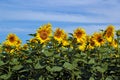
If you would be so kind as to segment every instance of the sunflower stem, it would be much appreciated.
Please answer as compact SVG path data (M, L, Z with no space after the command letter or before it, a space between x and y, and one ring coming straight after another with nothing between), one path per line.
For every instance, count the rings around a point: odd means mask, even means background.
M120 58L120 45L119 47L120 43L119 40L120 40L120 36L117 36L117 40L118 46L118 51L117 51Z

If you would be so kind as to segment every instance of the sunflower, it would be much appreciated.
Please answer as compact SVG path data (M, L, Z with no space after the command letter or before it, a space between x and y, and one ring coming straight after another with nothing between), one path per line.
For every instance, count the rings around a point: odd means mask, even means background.
M66 34L65 34L64 30L63 30L59 28L58 27L54 33L54 39L60 43L61 43L64 38Z
M19 39L15 34L10 33L10 35L9 33L6 40L8 41L6 43L11 46L16 46L17 42Z
M37 39L36 38L32 38L28 41L31 43L38 43Z
M82 42L86 40L86 34L85 30L81 28L77 28L74 32L73 37L76 38L78 43Z
M68 46L69 44L67 33L64 33L64 37L62 41L62 45L64 46Z
M115 26L109 25L105 31L104 34L105 37L108 42L112 42L114 35L115 29L114 31L114 27Z
M2 45L7 47L10 46L9 42L8 41L5 41L1 44L4 44Z
M24 44L22 47L23 50L28 50L28 44Z
M95 47L95 42L93 38L91 37L88 42L90 43L88 44L87 49L94 49Z
M23 43L22 42L19 38L16 43L16 46L19 47L21 47L19 46Z
M46 24L46 25L43 26L37 30L36 34L36 38L39 40L40 40L41 43L44 43L50 40L50 38L48 37L50 37L52 33L51 34L52 31L51 26Z
M84 51L85 51L86 45L86 43L84 42L82 43L78 46L79 50Z
M100 46L104 44L105 42L104 37L103 39L103 34L101 33L94 33L92 37L94 42L95 42L95 46ZM92 44L94 44L93 42Z
M49 23L43 26L45 27L42 28L48 29L46 30L49 35L51 35L52 27L53 26Z
M116 39L115 39L109 44L115 48L118 48L118 43Z
M63 40L62 43L63 46L68 46L69 44L68 40Z

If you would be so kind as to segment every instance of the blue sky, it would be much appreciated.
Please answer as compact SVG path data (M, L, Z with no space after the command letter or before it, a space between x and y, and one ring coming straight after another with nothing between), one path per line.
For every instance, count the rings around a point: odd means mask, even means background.
M36 29L40 27L39 26L47 23L51 23L54 29L57 27L59 27L63 29L67 32L73 32L74 29L78 27L81 27L85 29L88 34L92 34L94 31L98 31L100 29L104 29L109 25L111 24L115 26L117 28L115 29L120 29L120 0L0 0L0 43L5 40L6 36L10 33L14 33L18 35L23 41L25 44L25 40L29 39L31 37L27 35L31 33L35 33Z

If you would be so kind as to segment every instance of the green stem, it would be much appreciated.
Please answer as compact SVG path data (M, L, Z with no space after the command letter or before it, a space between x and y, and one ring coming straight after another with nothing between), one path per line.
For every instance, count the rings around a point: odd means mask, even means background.
M119 47L120 43L119 41L120 37L120 36L117 36L117 38L118 48L117 53L119 56L120 58L120 45Z
M72 70L72 80L74 80L74 75Z
M102 80L106 80L104 78L104 73L102 73Z

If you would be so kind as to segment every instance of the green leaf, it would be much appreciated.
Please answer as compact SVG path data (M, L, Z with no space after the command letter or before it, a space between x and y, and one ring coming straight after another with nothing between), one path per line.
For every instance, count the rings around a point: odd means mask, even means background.
M21 70L19 71L20 73L27 72L30 70L26 69L25 70Z
M13 58L10 63L12 65L19 64L18 59L14 58Z
M51 67L49 66L48 66L45 68L49 71L51 71Z
M36 34L36 32L35 34L29 34L27 35L34 36L35 38Z
M77 78L81 78L81 76L79 76L83 73L82 72L78 70L73 72L73 73L75 73L73 74L77 76Z
M104 80L112 80L114 79L110 76L109 76Z
M91 58L88 63L90 64L94 64L95 62L96 61L92 58Z
M15 70L19 70L24 67L21 65L17 65L15 66L11 69Z
M31 59L29 59L25 61L28 63L33 63Z
M33 79L28 79L31 80L35 80Z
M40 75L39 80L44 80L43 76L41 76Z
M53 54L53 52L45 51L44 52L45 56L52 56Z
M91 76L89 80L96 80L92 77Z
M67 69L72 70L74 69L74 66L71 64L67 62L65 62L63 66L63 67Z
M55 66L51 68L51 71L55 72L58 71L58 72L62 70L62 67L56 66Z
M41 69L45 67L43 66L41 66L39 62L35 65L35 69Z
M1 75L0 78L1 79L7 80L11 77L12 73L10 72L7 74Z
M71 33L67 33L72 36L74 35Z
M60 56L60 54L54 54L55 59L56 58L59 58Z
M5 63L4 62L0 60L0 66L4 65Z
M107 70L106 69L99 66L96 67L97 71L98 71L102 73L103 73Z

